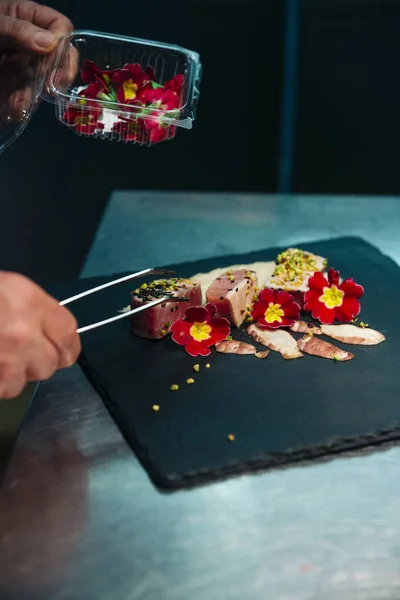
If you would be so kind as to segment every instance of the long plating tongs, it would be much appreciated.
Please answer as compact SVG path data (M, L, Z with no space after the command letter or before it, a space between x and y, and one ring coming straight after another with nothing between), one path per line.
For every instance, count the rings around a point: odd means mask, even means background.
M169 276L177 274L173 271L157 268L149 268L130 275L128 275L123 277L86 291L64 300L59 304L64 306L85 297L103 290L109 287L117 285L127 281L146 276L151 274ZM84 327L81 327L76 331L80 334L85 332L108 324L113 322L154 307L162 303L171 302L177 303L180 302L187 302L189 298L183 298L166 296L147 303L142 306L107 319Z

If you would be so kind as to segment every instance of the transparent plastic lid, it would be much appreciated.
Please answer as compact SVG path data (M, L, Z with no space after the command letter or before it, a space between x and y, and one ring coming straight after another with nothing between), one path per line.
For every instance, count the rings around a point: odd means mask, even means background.
M49 56L37 58L22 54L5 54L0 60L0 153L21 134L42 98L54 105L57 119L76 133L82 135L147 145L174 138L178 128L191 129L195 117L202 71L199 56L196 52L170 44L90 31L75 31L61 39L56 49Z
M0 56L0 152L7 148L24 130L37 105L41 90L38 75L44 68L44 62L48 63L48 59L41 59L22 53L12 53L4 51Z

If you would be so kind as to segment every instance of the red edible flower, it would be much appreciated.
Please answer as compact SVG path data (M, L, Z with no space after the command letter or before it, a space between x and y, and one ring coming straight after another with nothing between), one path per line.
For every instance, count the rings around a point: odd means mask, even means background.
M82 67L81 72L81 77L84 82L89 84L97 82L101 84L105 89L106 93L108 94L112 76L114 72L111 70L103 70L103 71L96 66L95 63L89 60L85 60Z
M112 131L119 134L122 139L128 141L133 141L137 140L141 132L141 128L137 121L131 120L127 120L121 121L115 123L112 128Z
M165 89L169 89L176 92L180 92L183 87L184 83L184 76L180 74L178 75L177 75L173 78L165 83L164 86Z
M95 81L96 74L100 71L93 61L88 60L84 60L83 63L81 71L81 76L82 80L86 83L91 83Z
M179 108L180 102L178 94L170 89L165 89L161 87L155 88L150 84L142 88L136 98L143 104L153 108L167 111L171 110L175 110Z
M149 66L148 65L145 69L145 72L148 77L151 81L156 81L156 75L154 70L153 67Z
M75 106L70 106L64 114L63 119L66 124L75 128L78 132L90 135L94 134L97 129L104 129L104 124L98 121L102 114L102 110L97 107L92 107L88 108L86 102L82 100L82 104Z
M178 344L184 346L187 353L194 357L199 356L208 356L211 352L210 347L218 342L226 339L230 333L230 326L228 320L224 318L214 318L216 308L213 304L208 304L204 307L192 307L187 310L185 314L185 319L175 322L171 327L172 339Z
M306 292L304 309L311 312L314 319L318 319L321 323L328 324L332 324L335 319L344 323L350 323L360 312L360 304L358 299L364 294L364 288L360 285L354 282L352 278L346 279L343 283L339 284L340 276L339 272L331 268L328 273L328 281L321 272L316 272L309 280L308 284L310 289Z
M155 118L148 118L142 119L144 126L148 133L148 138L151 143L157 143L174 137L176 130L176 126L174 126L160 122L160 118L157 114ZM149 117L154 114L155 113L150 113Z
M78 96L90 99L97 99L98 95L101 93L107 93L107 89L103 83L99 81L90 84L78 94L80 95Z
M145 72L139 64L131 64L127 63L122 69L115 71L111 79L112 84L117 91L116 94L117 101L123 103L129 103L135 100L138 92L142 87L147 85L153 81L154 71L151 67L147 67Z
M266 287L259 294L258 299L255 303L251 315L254 321L261 327L271 329L276 329L282 327L291 327L300 317L300 306L294 300L293 296L287 292L283 291L275 291Z

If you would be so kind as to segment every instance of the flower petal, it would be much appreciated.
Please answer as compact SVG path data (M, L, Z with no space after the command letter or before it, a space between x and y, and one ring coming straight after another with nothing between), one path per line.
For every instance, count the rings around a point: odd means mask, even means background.
M164 84L165 89L170 89L176 92L178 92L182 89L185 80L183 75L182 74L178 74L172 79L168 81Z
M261 327L261 328L270 329L277 329L281 327L283 322L275 321L271 323L264 320L266 319L262 318L261 318L257 320L257 325Z
M186 352L192 356L192 357L203 356L207 356L211 354L211 350L200 342L193 340L185 347Z
M185 318L192 324L196 322L202 323L207 321L209 314L206 308L201 306L190 307L190 308L186 310L185 314Z
M353 278L349 278L344 281L343 282L339 287L340 290L344 291L346 296L351 296L355 298L360 298L364 293L364 287L354 282Z
M98 71L98 70L94 62L89 60L84 60L82 66L81 73L81 77L84 83L91 83L95 80L95 75Z
M337 321L344 323L350 323L354 318L354 316L350 313L344 312L341 307L339 307L335 309L335 317Z
M286 307L284 306L293 303L293 296L289 293L285 291L276 291L274 303L276 304L280 304L283 309Z
M318 302L312 311L312 317L317 320L318 320L322 323L327 324L332 324L335 319L335 309L331 309L327 308L325 304L321 302Z
M268 305L263 301L259 300L254 304L252 312L251 310L251 315L254 320L256 320L259 318L263 318L265 314L266 309Z
M172 334L172 338L177 344L185 346L192 341L192 337L190 334L190 330L192 325L193 324L189 322L182 319L172 324L170 331Z
M157 126L157 127L150 130L148 134L149 142L155 144L163 141L169 137L168 134L168 129L165 127Z
M211 303L207 303L205 306L205 307L208 312L210 317L212 318L215 314L217 311L217 310L215 305Z
M153 67L152 67L148 65L145 69L145 72L149 79L153 81L156 81L156 75L154 70Z
M265 288L259 292L259 301L261 301L266 304L269 305L270 302L275 303L275 291L269 288Z
M315 272L313 276L309 278L308 285L310 289L323 290L323 288L328 286L328 283L326 279L321 272Z
M361 308L360 303L356 298L349 296L345 296L345 297L341 306L340 309L341 312L347 315L351 315L352 319L351 320L360 313Z
M280 325L282 327L292 327L297 319L290 319L285 317L281 319L283 320L282 321Z
M282 308L284 312L285 317L294 318L292 319L298 320L300 317L300 307L297 303L292 301L290 304L283 305Z
M334 285L337 286L339 285L340 275L339 271L337 271L332 268L330 268L328 272L328 281L330 285Z
M319 299L322 294L322 290L316 289L312 289L308 291L307 291L304 296L304 310L307 311L312 311L318 302Z

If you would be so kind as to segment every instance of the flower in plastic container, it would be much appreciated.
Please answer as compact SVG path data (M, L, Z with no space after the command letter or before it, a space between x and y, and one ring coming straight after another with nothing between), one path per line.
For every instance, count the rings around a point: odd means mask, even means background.
M287 292L283 291L277 291L267 288L260 291L258 298L253 307L251 314L252 319L262 328L271 329L275 329L283 327L292 327L296 320L300 319L300 306L294 300L293 296Z
M102 109L96 106L89 106L83 99L75 105L69 106L63 116L63 121L68 125L75 128L80 133L88 135L93 135L96 131L104 129L104 124L99 121L102 115Z
M112 131L118 134L123 140L128 141L136 141L141 134L141 128L139 122L134 120L130 120L126 119L126 120L116 122L112 127Z
M151 83L142 88L137 96L137 100L147 107L167 111L174 111L180 107L180 102L179 95L174 91L170 89L165 89L162 87L156 87L155 89Z
M324 324L331 324L336 320L345 323L350 323L360 312L360 304L359 299L364 293L364 288L360 285L354 282L353 278L348 278L340 284L340 273L332 268L328 271L328 279L320 272L316 272L309 280L308 284L310 289L305 293L304 302L304 309L312 313L312 317Z
M184 77L182 74L178 74L173 78L165 83L164 86L165 89L169 89L177 93L181 92L182 89L184 85L184 81L185 81Z
M121 69L115 71L111 79L112 86L116 91L116 100L121 103L130 103L136 100L137 92L145 86L150 84L155 81L155 75L154 71L151 67L147 67L144 71L139 64L130 64L128 63Z
M186 352L194 357L201 356L208 356L211 352L210 348L218 342L225 340L230 334L230 328L229 321L224 318L213 318L216 312L216 308L213 304L208 304L204 307L192 307L187 310L185 314L185 318L174 323L171 327L172 339L178 344L185 347Z

